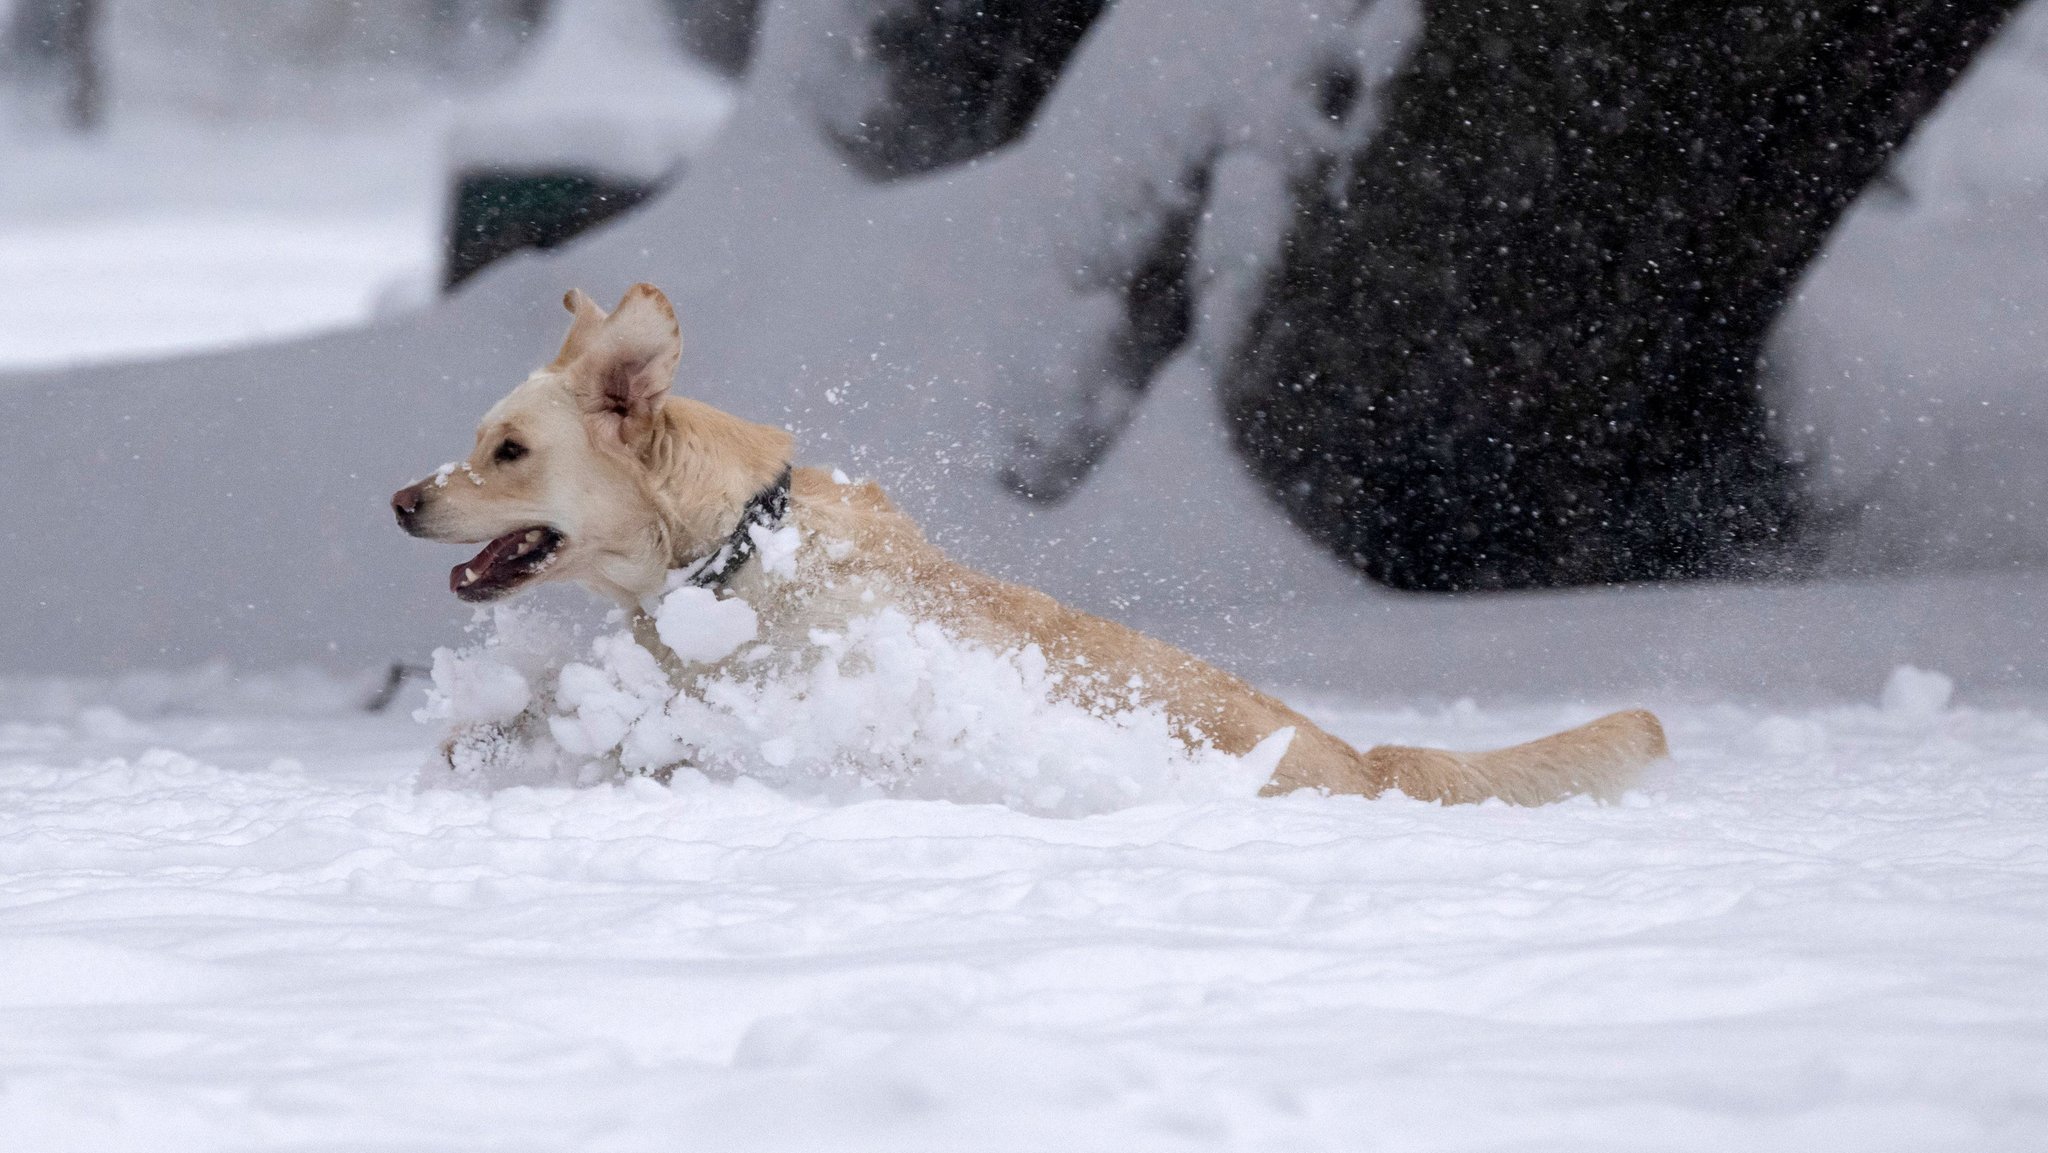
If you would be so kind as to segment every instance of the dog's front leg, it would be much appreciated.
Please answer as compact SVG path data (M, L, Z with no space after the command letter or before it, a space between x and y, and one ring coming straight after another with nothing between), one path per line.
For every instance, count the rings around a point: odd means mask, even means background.
M443 740L439 747L441 764L453 781L466 785L489 785L519 779L529 774L535 741L546 732L545 719L531 706L510 720L468 723L458 727Z

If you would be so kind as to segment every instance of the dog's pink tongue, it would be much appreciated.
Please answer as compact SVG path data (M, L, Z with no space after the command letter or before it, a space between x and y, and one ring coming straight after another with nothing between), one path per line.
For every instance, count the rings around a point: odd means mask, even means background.
M522 533L513 532L492 540L472 559L451 569L450 578L450 589L458 593L487 579L493 567L515 553L520 547Z

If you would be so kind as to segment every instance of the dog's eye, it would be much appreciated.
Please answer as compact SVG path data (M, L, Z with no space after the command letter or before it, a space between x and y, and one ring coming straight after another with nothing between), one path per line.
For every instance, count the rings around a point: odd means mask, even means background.
M509 463L518 460L527 454L527 449L523 445L516 441L508 439L500 444L494 454L494 461L501 463Z

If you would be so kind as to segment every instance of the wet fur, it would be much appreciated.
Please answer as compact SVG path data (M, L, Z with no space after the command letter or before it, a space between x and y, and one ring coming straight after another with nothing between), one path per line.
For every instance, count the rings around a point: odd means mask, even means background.
M1141 695L1162 705L1182 738L1240 755L1284 727L1295 733L1264 792L1272 794L1303 788L1372 795L1391 789L1447 804L1490 798L1535 805L1575 794L1616 795L1642 766L1667 754L1662 727L1651 713L1633 709L1508 749L1471 753L1389 746L1359 752L1247 683L1161 641L958 564L934 547L873 483L840 483L823 471L805 468L793 471L789 519L802 533L795 578L772 581L751 561L728 586L753 604L769 637L801 645L809 630L888 603L994 647L1038 646L1083 697L1099 686L1141 685ZM668 392L682 349L673 310L658 289L636 284L609 316L578 290L564 298L574 319L559 355L486 413L469 460L397 493L393 502L407 531L432 539L478 543L534 525L554 528L566 541L535 580L576 580L626 609L642 644L668 659L642 607L662 592L667 572L709 552L729 535L750 498L772 482L791 459L791 436ZM516 461L499 459L508 439L525 450Z

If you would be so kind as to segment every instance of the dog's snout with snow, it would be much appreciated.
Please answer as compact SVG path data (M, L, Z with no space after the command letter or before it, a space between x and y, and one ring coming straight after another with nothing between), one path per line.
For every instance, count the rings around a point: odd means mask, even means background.
M391 505L399 526L411 535L419 535L415 522L424 497L422 486L417 483L400 489L391 497Z

